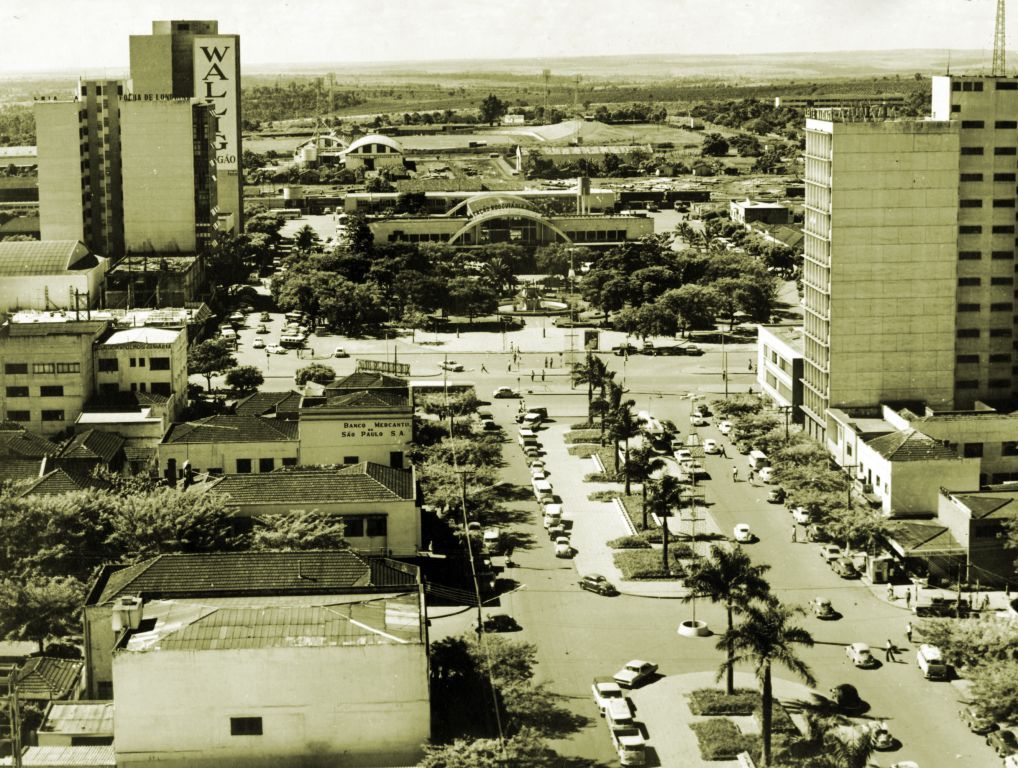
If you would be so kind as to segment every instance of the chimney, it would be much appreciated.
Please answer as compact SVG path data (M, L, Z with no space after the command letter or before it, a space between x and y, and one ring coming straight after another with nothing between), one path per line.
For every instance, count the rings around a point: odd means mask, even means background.
M137 629L141 622L143 611L143 603L139 597L129 596L120 596L114 603L112 609L112 627L115 634L127 629Z

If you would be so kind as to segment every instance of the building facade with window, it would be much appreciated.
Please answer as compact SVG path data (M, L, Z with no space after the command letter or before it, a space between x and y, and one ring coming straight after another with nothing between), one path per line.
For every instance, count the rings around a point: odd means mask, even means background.
M96 388L99 394L108 395L123 392L139 392L167 397L167 412L171 418L178 418L187 405L187 335L184 329L141 327L114 331L97 345L95 356L95 372Z
M282 467L296 466L300 460L298 425L296 421L226 414L219 414L184 423L171 424L158 446L158 463L161 476L174 480L182 476L185 464L189 463L194 472L206 472L213 475L258 473L271 472Z
M802 410L803 335L801 327L781 325L759 325L758 329L757 352L757 380L763 392L770 397L779 408L788 410L790 421L802 425L804 417Z

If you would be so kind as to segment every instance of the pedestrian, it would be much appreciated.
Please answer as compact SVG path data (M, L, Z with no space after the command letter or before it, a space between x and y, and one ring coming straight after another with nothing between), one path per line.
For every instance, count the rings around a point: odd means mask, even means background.
M791 542L796 544L797 540L797 528L794 524L792 529Z
M753 483L755 479L756 474L754 469L751 467L748 471L748 482Z
M907 620L905 627L905 634L908 641L910 643L912 642L912 638L913 628L911 622Z
M885 646L885 662L896 662L895 653L895 647L892 641L888 639Z
M541 375L541 380L544 381L545 381L545 372L542 368Z
M887 589L887 600L892 602L895 598L895 594L893 586L894 585L888 584Z
M535 374L534 370L531 370L530 374L530 378L532 382L535 380Z
M483 362L480 369L482 373L488 373L488 372L484 363Z
M732 476L733 482L738 482L738 471L737 466L733 465L732 468Z
M511 372L512 368L512 364L511 361L508 365L507 363L507 372Z
M987 610L989 606L989 595L985 594L983 597L982 610Z
M906 591L905 598L906 608L909 609L911 602L911 589L906 587Z
M753 369L753 362L751 357L749 360L748 367L749 371L752 371Z
M727 459L727 455L726 450L724 445L720 445L719 452L720 456Z

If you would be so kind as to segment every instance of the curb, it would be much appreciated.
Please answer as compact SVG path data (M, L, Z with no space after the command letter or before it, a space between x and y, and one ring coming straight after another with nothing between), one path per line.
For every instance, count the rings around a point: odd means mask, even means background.
M630 531L629 535L634 536L638 534L619 497L615 496L612 500L617 510L625 522L626 528Z

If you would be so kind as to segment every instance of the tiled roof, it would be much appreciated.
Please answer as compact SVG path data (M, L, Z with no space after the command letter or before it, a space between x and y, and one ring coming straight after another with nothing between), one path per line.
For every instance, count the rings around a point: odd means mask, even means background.
M330 408L374 409L410 408L409 398L405 393L388 390L362 390L329 397L323 405Z
M229 496L232 503L238 505L294 503L308 504L317 503L356 503L412 500L416 497L412 471L387 467L369 461L335 470L303 468L294 470L277 470L270 473L225 475L209 484L209 489Z
M74 436L63 448L59 454L60 458L79 459L98 459L107 464L111 463L123 448L126 442L122 436L112 432L105 432L91 429Z
M113 736L114 705L112 701L69 701L53 703L44 721L38 729L43 733L56 733L74 736L86 735L93 736Z
M115 750L112 745L77 745L73 746L31 746L26 748L21 758L22 768L115 768L116 764ZM9 766L13 764L11 757L0 758L0 766Z
M376 372L359 371L334 381L325 388L327 393L337 393L355 390L383 388L392 389L408 389L408 382L403 379Z
M37 480L44 462L40 459L29 458L28 459L0 457L0 482L18 482L28 480Z
M300 393L292 391L285 392L256 392L237 402L235 414L239 416L266 416L272 414L279 415L283 413L296 413L300 400Z
M54 275L76 270L91 269L99 263L97 258L79 241L69 240L53 240L49 241L0 241L0 276L5 277L39 275Z
M124 449L125 453L125 457L128 462L141 463L147 463L151 461L156 453L156 449L150 446L144 445L126 445Z
M221 414L190 422L176 423L172 424L163 439L164 444L177 443L268 442L291 441L298 439L298 426L296 422L263 418L254 416L242 416Z
M22 492L21 496L40 495L56 495L91 488L101 488L108 487L108 483L93 476L82 468L73 468L69 466L59 466L34 482Z
M904 556L943 553L963 553L966 551L953 536L947 527L933 523L905 520L898 522L893 533L888 537L898 544Z
M40 458L57 455L60 450L58 445L41 436L26 430L18 424L10 422L2 422L0 426L0 456L6 456L22 458Z
M896 432L871 439L867 443L870 447L884 457L892 461L922 461L952 459L957 458L957 453L939 441L914 429L909 429Z
M203 553L199 554L164 554L110 573L96 603L107 603L121 593L152 598L225 595L312 594L371 585L369 565L355 553L345 550L323 551Z
M30 657L18 671L18 693L22 698L37 700L55 700L67 697L74 688L83 667L83 662L78 660L44 657Z

